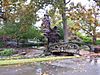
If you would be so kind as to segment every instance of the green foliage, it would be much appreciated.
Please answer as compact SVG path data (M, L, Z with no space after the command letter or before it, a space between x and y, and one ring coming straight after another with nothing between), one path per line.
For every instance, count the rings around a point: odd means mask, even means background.
M5 49L2 51L0 51L0 56L10 56L14 53L13 49Z
M4 29L0 28L0 36L4 35L5 33Z
M37 27L33 26L34 27L29 27L29 28L26 32L22 32L20 35L20 39L31 39L40 40L44 37L41 35L42 33Z
M3 35L3 31L4 31L6 36L9 36L10 38L13 38L13 39L18 39L19 41L20 39L34 39L35 38L35 39L42 39L44 37L41 35L42 34L41 31L37 27L29 25L28 27L27 25L20 25L20 23L11 23L11 22L6 23L5 26L2 29L1 31L2 31L1 35ZM2 30L4 30L2 31Z
M96 40L96 45L100 45L100 40Z
M83 42L88 43L92 43L92 41L91 37L84 36L80 38L84 39L83 40Z
M10 22L4 24L3 28L2 28L5 33L5 35L7 35L13 37L15 33L17 33L19 31L19 27L18 24Z
M0 40L0 47L1 49L4 45L4 42Z
M58 26L58 28L60 35L60 40L63 40L64 38L64 34L63 27L62 26Z
M76 35L80 37L83 41L83 42L88 43L92 43L92 37L91 37L84 35L84 36L79 32L77 32Z
M78 36L82 39L84 43L88 43L92 44L92 37L84 35L86 36L83 36L80 32L75 33L78 35L76 36ZM96 45L100 45L100 40L98 38L96 41Z

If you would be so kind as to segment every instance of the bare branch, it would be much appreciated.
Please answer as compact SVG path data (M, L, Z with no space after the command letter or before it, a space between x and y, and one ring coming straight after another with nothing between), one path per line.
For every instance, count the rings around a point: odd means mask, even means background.
M80 26L82 29L92 36L93 36L92 33L91 33L87 30L81 26Z
M65 4L67 4L72 0L70 0Z

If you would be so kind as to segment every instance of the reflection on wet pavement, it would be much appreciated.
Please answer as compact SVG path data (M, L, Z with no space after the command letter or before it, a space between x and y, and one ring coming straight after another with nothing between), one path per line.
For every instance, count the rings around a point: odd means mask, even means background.
M24 65L8 66L2 67L1 65L0 70L0 75L100 75L100 63L94 64L95 63L90 63L84 60L80 59L67 59L65 60L50 61L48 62L35 63Z

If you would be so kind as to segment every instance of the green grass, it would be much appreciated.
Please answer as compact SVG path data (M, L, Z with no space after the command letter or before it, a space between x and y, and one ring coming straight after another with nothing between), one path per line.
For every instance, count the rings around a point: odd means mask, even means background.
M10 56L14 54L14 53L13 49L5 49L2 51L0 51L0 56Z
M75 58L79 58L75 56L64 56L52 57L54 56L50 57L38 58L24 59L20 59L14 60L16 59L6 60L0 60L0 66L6 65L10 65L23 64L37 62L50 61L57 60L66 59Z

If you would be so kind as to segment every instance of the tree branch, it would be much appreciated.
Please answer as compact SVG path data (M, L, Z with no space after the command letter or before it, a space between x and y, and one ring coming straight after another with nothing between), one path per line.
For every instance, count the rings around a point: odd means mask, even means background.
M72 0L70 0L65 4L67 4Z
M80 25L81 28L92 36L93 36L92 33L91 33L87 30L81 26Z

